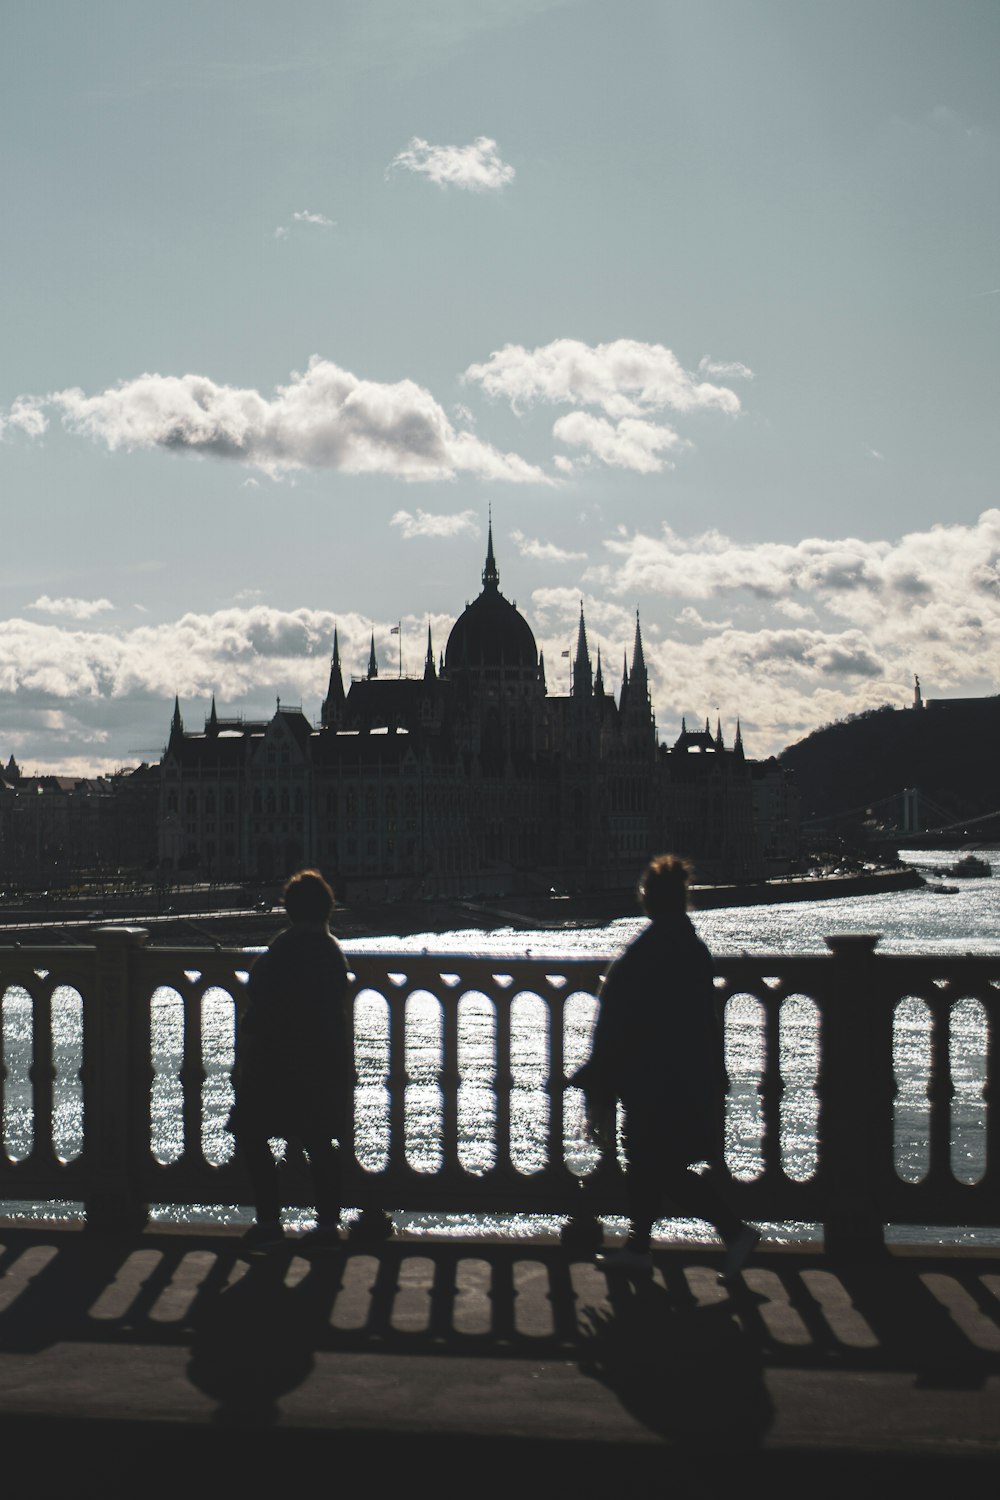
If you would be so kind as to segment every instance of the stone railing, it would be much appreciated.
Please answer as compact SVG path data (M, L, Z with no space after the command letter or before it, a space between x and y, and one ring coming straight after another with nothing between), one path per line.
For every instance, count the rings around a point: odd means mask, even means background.
M993 1102L1000 1015L1000 958L882 957L857 938L822 956L724 956L717 959L719 1011L725 1018L730 1089L720 1132L732 1194L744 1216L769 1222L821 1224L829 1251L850 1256L880 1249L885 1225L994 1225L1000 1221L1000 1126ZM568 1234L597 1237L596 1217L625 1209L619 1163L601 1159L583 1138L580 1097L564 1079L585 1056L602 961L502 959L382 953L351 956L358 1082L354 1118L345 1147L347 1202L364 1210L360 1224L377 1231L384 1210L471 1214L525 1213L564 1217ZM4 1021L3 1112L0 1200L81 1202L93 1226L128 1229L145 1223L149 1204L247 1204L249 1187L224 1132L234 1051L234 1023L249 960L240 950L148 949L141 929L99 930L92 947L0 951ZM285 1195L292 1204L309 1204L308 1175L290 1160Z

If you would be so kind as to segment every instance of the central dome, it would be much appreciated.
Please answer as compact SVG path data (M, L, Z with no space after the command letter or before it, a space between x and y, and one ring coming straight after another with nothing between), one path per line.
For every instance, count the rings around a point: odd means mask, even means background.
M481 666L536 668L538 663L537 647L531 628L512 603L501 594L493 551L492 532L490 527L487 557L483 573L483 590L456 621L449 636L445 652L445 665L449 671L468 667L474 669Z

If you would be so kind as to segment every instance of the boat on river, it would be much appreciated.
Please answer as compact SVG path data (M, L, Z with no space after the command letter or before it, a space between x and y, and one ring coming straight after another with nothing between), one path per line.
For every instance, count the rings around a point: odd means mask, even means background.
M943 873L953 878L974 878L991 877L993 868L988 860L970 853L963 856L952 865L946 868Z

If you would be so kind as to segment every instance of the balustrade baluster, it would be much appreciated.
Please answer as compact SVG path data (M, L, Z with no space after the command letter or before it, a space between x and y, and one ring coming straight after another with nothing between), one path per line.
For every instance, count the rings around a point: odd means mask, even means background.
M458 1148L459 1123L458 1104L458 1092L460 1083L458 1051L459 1045L459 996L443 994L439 978L433 993L442 1007L442 1055L438 1081L442 1096L441 1126L442 1130L442 1160L441 1171L456 1178L461 1169Z
M986 1078L983 1094L986 1112L986 1169L981 1185L995 1201L1000 1185L1000 997L995 990L986 990L981 997L985 1008L987 1032L986 1053Z
M410 1081L406 1066L406 1017L405 994L395 990L386 979L383 992L388 1007L389 1068L387 1082L389 1093L389 1136L387 1170L390 1175L405 1174L407 1169L406 1150L406 1090Z
M496 1158L495 1171L501 1175L509 1175L513 1172L511 1130L511 1098L514 1085L511 1049L511 992L502 991L494 984L490 985L490 997L496 1011L496 1072L495 1079L496 1101Z
M939 1189L952 1181L951 1144L952 1103L955 1096L950 1059L950 1045L952 994L950 988L945 993L937 992L929 997L931 1029L930 1073L927 1092L930 1110L929 1142L930 1142L928 1180Z
M50 979L37 981L31 990L32 1014L33 1056L29 1071L32 1101L33 1127L32 1147L28 1160L33 1170L51 1168L57 1164L53 1140L54 1090L55 1071L53 1053L52 1016L52 985Z
M547 1036L548 1072L545 1085L549 1101L549 1114L546 1152L547 1156L546 1171L553 1176L562 1174L565 1170L564 1121L565 1081L564 1048L565 1026L565 994L550 987L542 996L547 1018Z
M196 988L186 981L182 989L183 1055L180 1077L182 1092L183 1149L181 1161L184 1166L200 1166L204 1159L202 1144L202 1098L206 1072L203 1061L202 1020L203 981L200 975Z
M764 1008L764 1048L763 1065L758 1082L758 1091L761 1097L761 1121L762 1133L761 1150L764 1180L771 1179L781 1170L781 1105L784 1089L780 1050L780 1024L782 999L762 985L760 995Z

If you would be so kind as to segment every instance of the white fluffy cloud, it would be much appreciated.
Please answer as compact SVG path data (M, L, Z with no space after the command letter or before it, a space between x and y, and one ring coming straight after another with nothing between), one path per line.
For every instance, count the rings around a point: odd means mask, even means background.
M583 560L586 556L585 552L564 549L553 543L530 538L518 529L511 532L511 538L517 547L520 554L534 560L559 562Z
M185 615L176 621L115 631L75 629L16 618L0 622L0 693L47 697L46 709L99 700L107 705L133 697L171 703L174 695L209 699L213 691L234 705L254 694L273 704L273 689L296 693L304 703L320 701L325 691L331 641L336 626L346 678L366 667L373 623L359 614L301 608L289 612L260 604ZM423 662L427 620L422 616L406 622L404 650ZM397 656L398 644L387 623L375 626L376 643L388 658ZM435 632L448 629L449 618L433 616Z
M499 481L553 483L549 476L516 454L500 452L471 433L457 431L431 393L409 379L389 384L365 380L316 355L303 373L296 373L269 398L256 390L218 384L207 376L146 374L91 396L76 388L56 392L46 398L69 430L100 440L111 450L150 448L206 454L236 460L275 475L303 468L329 468L352 474L387 474L406 480L442 480L461 472Z
M400 529L402 535L406 540L416 537L447 538L462 535L478 535L480 530L476 511L470 510L449 514L432 514L418 508L414 514L401 509L392 516L390 524Z
M16 399L7 413L0 416L0 439L4 436L6 429L11 428L19 430L34 438L42 436L47 429L47 419L41 407L43 403L37 398L22 395Z
M740 399L728 388L698 379L684 369L672 351L662 345L622 339L591 347L575 339L561 339L531 350L519 345L508 345L492 354L486 362L469 366L464 378L479 383L488 394L508 399L515 410L538 400L556 404L599 407L612 419L641 417L654 410L670 409L682 413L714 408L733 415L740 410Z
M51 598L46 595L43 595L27 606L31 610L83 621L114 608L112 602L105 598L90 600L71 597Z
M688 608L681 612L686 640L673 640L647 653L660 685L656 694L662 717L668 704L680 712L721 703L757 729L760 750L774 750L824 721L885 702L908 703L915 671L920 674L927 696L998 692L1000 683L1000 510L992 509L970 525L940 525L890 541L810 538L794 544L736 542L714 531L685 539L665 527L659 536L620 532L606 543L614 562L589 571L589 584L621 599L643 598L654 618L662 600L723 602L735 621L712 621Z
M610 466L629 469L641 473L656 473L671 465L659 455L676 448L691 446L669 427L626 416L616 423L588 412L575 411L558 418L553 427L553 437L565 444L582 448Z
M440 187L450 186L473 191L500 191L514 179L515 169L501 159L495 141L485 136L477 137L469 146L433 145L415 135L403 150L394 157L388 170L401 169L425 176Z
M660 472L671 464L664 454L691 445L670 426L650 418L666 410L682 414L715 409L734 416L742 409L738 396L728 388L699 377L707 373L729 377L753 377L746 365L702 361L698 376L684 369L670 348L624 338L592 347L574 339L560 339L534 349L512 344L494 352L487 361L467 367L464 379L478 383L489 396L505 398L517 412L537 402L569 405L577 409L557 419L552 430L556 440L582 450L585 463L594 457L604 464L646 474ZM576 465L564 455L556 455L555 464L564 473L573 473Z

